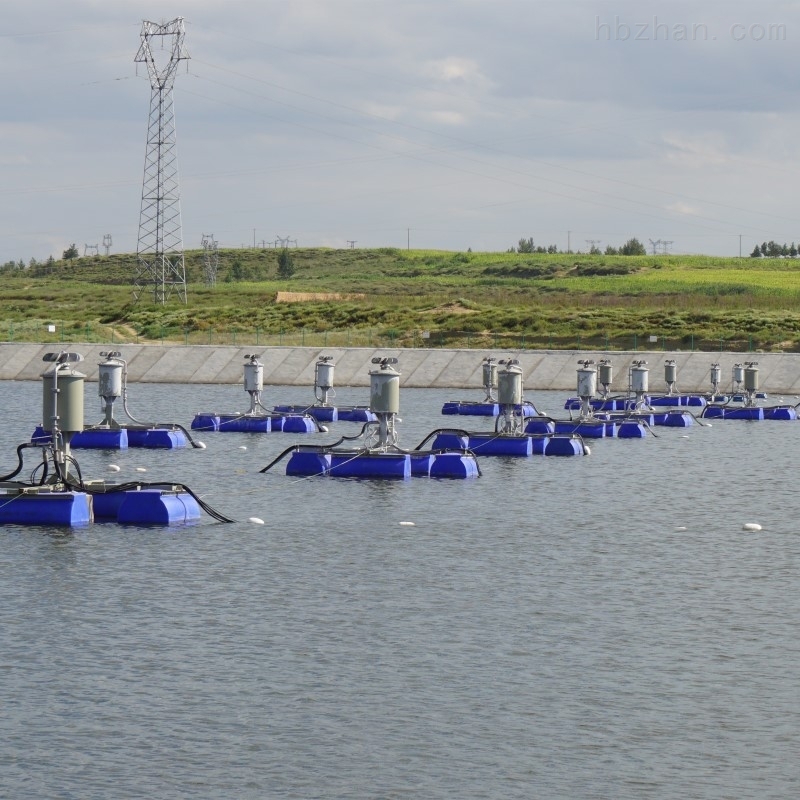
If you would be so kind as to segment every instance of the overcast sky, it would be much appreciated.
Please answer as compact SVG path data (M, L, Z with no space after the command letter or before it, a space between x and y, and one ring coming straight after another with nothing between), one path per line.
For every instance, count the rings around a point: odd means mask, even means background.
M190 0L130 2L126 0L30 0L4 6L0 51L0 166L0 261L59 258L68 245L100 245L110 234L113 252L136 251L151 86L145 68L134 63L143 22L185 18L188 59L176 77L174 91L184 247L200 248L203 235L212 235L221 247L239 247L286 237L303 246L388 247L505 251L523 237L577 251L620 244L631 237L669 243L670 252L738 255L762 241L800 242L800 2L796 0L653 2L634 0Z

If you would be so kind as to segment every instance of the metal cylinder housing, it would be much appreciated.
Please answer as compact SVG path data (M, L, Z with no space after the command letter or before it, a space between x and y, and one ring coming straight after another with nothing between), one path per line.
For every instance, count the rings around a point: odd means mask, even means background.
M334 364L328 361L321 361L316 362L315 369L315 386L322 391L326 392L333 388L334 370Z
M498 383L498 402L502 405L517 405L521 403L523 394L522 383L523 372L521 367L516 364L508 364L503 369L498 371L497 375Z
M43 389L42 426L45 431L53 431L56 426L62 433L81 432L84 428L84 387L85 375L66 365L56 365L42 374Z
M388 365L384 365L379 369L370 371L370 410L375 413L398 414L400 409L399 397L400 381L400 373Z

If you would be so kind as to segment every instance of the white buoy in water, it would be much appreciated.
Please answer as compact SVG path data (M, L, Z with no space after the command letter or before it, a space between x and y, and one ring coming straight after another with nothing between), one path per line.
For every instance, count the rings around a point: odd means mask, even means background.
M120 467L118 465L114 464L109 464L108 467L109 471L115 472L119 472L120 471Z
M591 450L589 446L587 445L584 446L585 451L585 455L591 455Z
M415 523L411 521L401 521L400 520L399 525L404 526L415 526Z
M238 447L240 448L238 449L245 451L247 450L247 446L243 445L242 445Z
M249 518L248 517L248 522L252 523L253 524L263 525L265 524L263 519L254 516Z
M688 527L684 526L678 526L674 529L677 531L686 531Z
M135 471L139 472L143 472L142 473L147 471L147 469L143 467L137 467L136 466Z
M325 433L327 433L329 430L327 426L320 424L319 427L319 431Z
M197 449L206 449L206 445L202 442L198 442L196 443Z
M757 523L745 523L743 526L743 530L750 531L762 531L762 526Z

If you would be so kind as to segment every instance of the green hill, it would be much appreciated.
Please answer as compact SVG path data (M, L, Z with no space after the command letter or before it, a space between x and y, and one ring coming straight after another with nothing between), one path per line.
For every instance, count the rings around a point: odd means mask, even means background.
M494 253L312 248L290 249L292 276L278 278L278 254L274 249L220 250L216 286L204 285L203 251L186 252L187 304L173 297L164 305L154 303L151 292L132 302L136 255L128 254L75 258L24 268L3 266L3 291L0 297L0 338L16 341L83 341L116 343L158 341L218 344L302 344L318 346L435 346L513 349L551 348L749 350L800 350L800 263L797 259Z

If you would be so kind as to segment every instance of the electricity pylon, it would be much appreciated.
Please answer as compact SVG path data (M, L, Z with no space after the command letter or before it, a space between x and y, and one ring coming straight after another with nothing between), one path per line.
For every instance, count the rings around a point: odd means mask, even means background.
M202 234L203 258L205 282L207 286L215 286L219 263L219 255L218 244L213 234Z
M190 58L184 47L185 31L183 17L159 24L143 20L141 44L134 61L146 64L151 86L151 96L137 248L137 265L133 293L136 302L148 286L152 288L154 302L163 304L174 292L186 303L186 282L182 235L173 96L173 86L179 62ZM151 45L153 41L159 45L158 51L170 53L167 63L161 66L156 62Z

